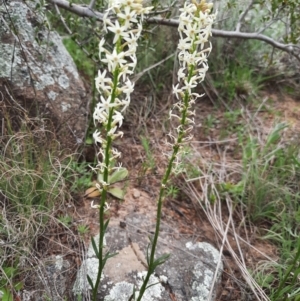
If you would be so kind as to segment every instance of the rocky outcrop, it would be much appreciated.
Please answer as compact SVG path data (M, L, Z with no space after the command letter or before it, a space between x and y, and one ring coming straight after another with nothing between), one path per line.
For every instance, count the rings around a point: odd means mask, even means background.
M60 37L56 32L48 30L44 16L25 2L17 1L8 1L0 3L1 16L0 21L0 89L2 101L6 99L12 104L23 108L28 111L30 117L37 117L41 119L50 119L54 129L58 136L59 141L65 146L74 147L82 142L86 130L87 102L86 92L82 81L79 77L76 67L71 57L65 48Z
M157 268L149 283L151 287L147 290L143 299L150 301L210 301L215 300L216 295L219 288L223 266L220 253L211 245L205 242L192 242L191 239L183 237L175 239L173 231L168 227L162 226L160 238L157 250L157 257L167 253L171 256L165 263ZM147 265L145 256L149 241L149 234L150 236L154 226L147 223L148 219L145 216L138 213L131 213L121 223L119 227L115 226L109 228L106 234L106 249L113 253L117 252L118 254L107 261L101 283L99 294L99 300L110 301L120 301L129 300L135 287L136 292L141 287L143 279L146 275ZM73 290L74 296L79 296L90 288L86 276L88 274L92 280L96 280L98 268L98 262L95 256L92 245L90 245L87 255L79 272Z

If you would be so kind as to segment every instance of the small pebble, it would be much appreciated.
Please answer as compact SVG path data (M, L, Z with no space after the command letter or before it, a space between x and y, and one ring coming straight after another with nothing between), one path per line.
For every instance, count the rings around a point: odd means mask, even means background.
M135 188L133 191L133 196L135 199L139 198L141 194L140 191L136 190Z
M120 221L120 224L119 224L121 228L126 228L126 223L124 221Z

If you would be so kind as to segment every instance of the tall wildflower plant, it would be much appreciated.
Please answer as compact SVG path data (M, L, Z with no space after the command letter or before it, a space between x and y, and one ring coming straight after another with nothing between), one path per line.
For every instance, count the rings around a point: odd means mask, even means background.
M170 119L174 119L179 123L175 135L169 132L170 142L166 142L172 147L172 151L168 158L168 165L162 180L160 191L157 203L157 214L156 227L153 239L151 241L151 249L150 253L147 257L148 271L136 300L140 301L147 287L151 275L157 266L165 262L169 255L163 255L162 257L155 259L155 253L160 227L161 215L162 207L165 196L165 192L171 172L178 173L182 171L180 161L181 154L184 146L192 140L192 132L194 124L194 118L195 112L193 108L196 99L203 96L192 91L198 84L204 80L208 68L207 59L211 51L211 44L209 41L211 34L212 25L217 14L210 14L213 4L211 3L206 3L206 0L201 0L201 2L192 1L191 3L185 2L184 7L180 10L179 25L178 29L180 38L178 45L178 59L180 67L177 74L178 80L177 85L173 86L173 91L178 101L169 112Z
M96 299L102 273L107 259L115 255L109 253L103 254L104 241L104 237L109 221L104 222L104 214L107 203L107 194L110 193L115 195L121 197L120 193L116 188L112 188L111 184L119 179L123 178L127 175L127 171L120 166L116 167L115 162L122 154L112 146L113 141L118 138L123 136L123 132L119 131L123 121L123 114L130 102L130 96L134 89L134 84L130 81L129 76L133 74L137 61L136 57L137 43L142 31L142 26L143 16L151 10L151 7L144 8L140 0L110 0L108 8L104 16L104 30L114 35L113 42L113 48L111 52L105 47L106 43L105 38L102 38L99 44L99 54L101 62L107 65L107 69L103 71L99 71L95 81L96 88L100 94L100 100L97 104L93 114L94 123L99 129L101 125L102 130L97 129L93 135L95 142L101 146L98 155L101 159L98 163L96 169L98 174L96 187L101 194L100 204L92 207L99 208L99 222L100 226L99 241L98 246L93 238L92 241L93 248L98 259L99 264L97 277L94 283L88 275L88 281L92 288L92 299L95 301Z
M134 71L136 64L136 58L137 40L141 34L143 18L153 7L142 8L141 0L111 0L104 16L105 30L114 34L112 52L105 47L106 41L103 37L99 44L99 53L101 61L107 65L107 70L99 71L96 81L96 86L100 94L100 100L95 109L93 116L95 125L102 125L103 131L96 130L93 135L95 142L101 145L99 153L101 160L97 165L98 179L97 187L101 193L101 200L98 206L99 210L100 236L98 246L92 238L93 249L99 260L99 266L97 278L94 284L89 276L88 278L93 291L93 300L95 300L104 266L107 259L113 255L108 253L103 256L104 235L109 221L104 222L104 214L108 193L112 192L110 185L119 177L123 177L126 173L124 168L115 166L115 161L122 155L112 147L112 142L124 134L117 129L122 125L124 111L130 103L130 94L134 91L134 86L129 77ZM172 172L180 172L180 159L183 148L192 138L192 133L195 112L193 107L197 98L202 96L192 90L203 80L208 69L207 58L211 50L210 38L212 25L216 14L210 14L213 4L202 0L199 4L195 0L190 3L186 2L180 12L178 55L180 67L178 71L178 84L172 88L178 101L170 111L170 118L175 119L178 124L175 134L170 132L168 144L173 148L168 157L168 164L162 180L157 205L157 218L155 232L150 244L147 256L148 270L140 290L133 295L134 300L140 301L147 287L151 275L157 266L163 263L169 256L165 255L159 258L155 258L155 253L160 227L162 207L169 178Z

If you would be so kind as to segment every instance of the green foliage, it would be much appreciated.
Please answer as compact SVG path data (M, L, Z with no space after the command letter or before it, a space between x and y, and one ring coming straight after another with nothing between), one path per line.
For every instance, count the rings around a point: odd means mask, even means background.
M198 177L202 175L202 170L201 172L200 165L201 165L200 160L195 160L195 152L192 148L188 146L184 146L184 148L182 154L182 171L187 175L185 176L189 179L193 179Z
M66 48L72 57L79 71L83 73L83 75L87 76L87 79L91 82L92 82L94 77L95 77L95 64L84 52L74 41L74 40L70 38L66 38L62 40Z
M208 131L212 129L218 122L217 118L215 118L212 114L208 114L206 117L204 122L205 132L208 133Z
M278 18L278 15L283 16L288 16L286 20L287 20L289 28L290 28L289 32L285 35L284 40L284 42L288 44L289 43L297 44L299 42L300 28L300 14L299 9L300 1L298 0L270 0L271 4L272 16L273 18L274 16ZM269 21L270 15L267 16L267 21Z
M81 224L77 226L77 230L80 235L84 235L88 233L89 231L89 227L85 225Z
M61 150L58 142L52 133L42 128L42 124L37 125L38 120L29 120L28 116L19 116L20 112L16 109L12 111L15 118L8 117L11 111L3 111L5 118L5 127L2 131L9 134L1 136L0 145L0 189L1 193L0 202L1 211L0 220L0 240L6 246L0 249L0 290L2 294L2 300L13 301L15 294L23 287L19 280L24 278L24 266L17 264L21 253L23 262L32 261L33 248L36 247L37 238L45 229L55 207L62 205L69 196L64 172L68 169L69 158ZM17 124L16 119L20 119L23 123ZM29 266L25 266L26 274Z
M160 98L161 98L160 94L172 84L172 79L174 64L174 58L175 56L177 39L174 39L174 34L177 35L173 28L165 28L164 31L159 30L155 30L157 27L150 28L146 30L149 32L144 35L139 45L137 56L138 64L136 73L142 72L146 69L160 62L162 62L145 73L140 80L142 85L146 85L151 88L152 93L156 94ZM164 61L163 60L174 53L174 56Z
M90 170L89 164L86 162L77 162L71 158L68 165L68 168L65 173L65 177L70 187L71 192L81 192L86 189L92 185L92 176Z
M69 227L71 225L72 221L72 217L66 214L67 215L62 215L58 216L58 219L64 226Z
M128 170L125 168L121 167L117 169L112 173L112 174L108 176L108 181L106 182L110 185L109 186L107 190L108 193L121 200L123 200L125 196L125 190L118 187L112 185L112 186L109 184L113 184L118 182L123 181L127 178L128 174ZM102 173L98 173L98 174L97 178L98 182L103 183L104 178Z
M208 83L212 86L208 87L213 91L217 91L217 95L221 100L219 100L219 104L226 103L233 106L238 101L248 102L252 101L265 84L274 79L277 75L276 73L271 75L268 74L268 69L261 67L261 61L249 60L249 56L255 58L259 44L255 41L226 41L226 42L218 40L214 42L213 51L214 60L211 61L210 66L210 73L213 80Z
M299 238L300 230L299 222L300 210L300 172L299 149L297 144L293 143L287 144L283 144L282 139L283 133L287 126L285 123L278 123L263 141L251 136L247 140L243 139L241 141L243 170L241 180L235 184L231 183L223 183L218 187L220 196L225 196L226 192L230 194L237 204L241 204L242 209L246 215L248 221L257 225L264 225L262 232L263 238L271 241L277 245L280 252L280 261L277 263L269 263L267 268L263 268L263 266L253 273L262 287L269 293L269 297L273 301L286 300L296 300L299 296L299 282L300 268L299 264L300 256L300 242Z
M264 145L260 145L256 139L250 137L247 143L243 143L243 164L245 172L242 181L244 184L244 194L241 199L242 203L246 201L247 209L250 219L254 222L258 222L261 220L268 219L274 221L278 216L278 212L281 212L284 207L289 208L293 203L299 201L298 186L296 179L300 179L299 175L298 149L292 145L283 147L280 143L282 131L286 128L286 124L278 124L271 133L267 137Z
M155 161L154 156L151 149L149 140L148 138L144 136L140 136L141 143L144 149L146 157L142 165L143 170L142 171L142 175L145 175L147 171L155 169L156 165Z
M28 208L37 207L40 211L44 208L52 208L55 202L64 199L65 188L65 184L63 176L64 170L60 161L55 158L59 153L58 145L55 140L46 147L41 147L41 144L44 139L50 139L50 137L46 137L46 133L41 131L31 132L25 130L8 138L6 143L2 145L2 149L0 159L0 167L1 171L0 180L0 188L3 192L5 196L9 201L10 206L14 206L18 212L25 212Z
M22 282L18 282L14 283L14 279L17 277L19 272L17 267L13 266L2 266L1 268L2 276L0 276L0 297L2 301L13 301L14 299L14 293L19 291L23 288L23 284Z
M166 197L172 197L170 198L175 199L177 198L180 191L181 190L177 187L173 185L170 185L167 189L166 193Z

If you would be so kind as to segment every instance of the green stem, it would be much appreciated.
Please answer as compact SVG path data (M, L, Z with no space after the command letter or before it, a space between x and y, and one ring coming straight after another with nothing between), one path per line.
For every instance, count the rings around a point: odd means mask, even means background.
M102 274L106 261L103 257L103 245L105 233L104 222L105 205L107 200L107 189L108 188L104 187L101 194L101 199L99 209L99 225L100 229L99 238L98 250L99 254L98 262L99 262L98 272L95 284L93 289L92 300L96 301L97 294ZM110 164L110 150L112 142L111 136L107 136L105 150L105 162L104 160L105 165L103 175L103 182L108 183L109 170ZM113 79L113 88L111 96L111 103L113 104L116 98L116 93L118 82L119 69L116 69L114 73ZM112 119L114 111L114 106L109 111L108 121L106 128L106 134L111 130Z
M171 174L174 162L178 153L185 133L184 126L186 125L186 121L188 114L189 105L189 101L190 95L186 92L184 96L184 108L182 112L181 125L180 130L178 134L177 140L173 147L173 151L163 178L161 185L157 206L157 213L156 226L154 236L151 247L151 251L148 263L148 271L142 285L138 296L137 301L140 301L146 289L151 275L156 267L154 264L155 258L154 259L155 254L158 237L160 230L161 215L166 185L169 178ZM189 71L188 81L191 77L193 72L193 66Z

